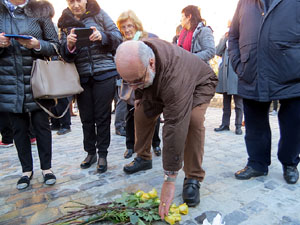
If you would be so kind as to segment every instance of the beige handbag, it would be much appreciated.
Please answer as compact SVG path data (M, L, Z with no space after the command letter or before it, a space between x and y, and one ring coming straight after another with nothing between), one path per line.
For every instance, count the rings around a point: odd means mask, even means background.
M31 74L31 85L33 96L39 106L47 113L54 118L60 118L64 116L68 110L69 107L66 108L62 114L63 115L57 116L53 115L47 108L40 104L39 99L54 99L56 102L58 98L63 98L81 93L83 89L80 84L79 74L74 63L66 63L62 58L57 49L56 45L51 43L55 49L58 56L59 56L59 60L53 61L48 60L36 59L33 63Z
M58 51L55 45L53 45L60 59L56 61L49 61L40 59L34 60L31 73L31 86L33 94L34 99L49 99L62 98L74 95L81 93L83 89L80 84L79 75L77 71L76 67L74 63L67 63L63 60Z

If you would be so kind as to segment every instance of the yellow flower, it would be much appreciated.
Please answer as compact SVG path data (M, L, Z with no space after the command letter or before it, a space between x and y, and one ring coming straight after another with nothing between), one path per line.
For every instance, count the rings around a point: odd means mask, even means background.
M169 214L169 215L164 218L166 222L172 225L175 224L176 220L174 216Z
M180 212L179 208L177 207L172 207L171 205L170 210L170 212L173 214L179 214Z
M181 221L181 215L179 213L175 213L171 216L174 216L176 222L179 221Z
M179 212L182 214L187 215L188 213L188 205L187 207L186 203L179 205Z
M149 194L147 193L143 193L141 197L141 200L144 201L149 200L151 198Z
M160 204L160 199L158 198L156 199L155 200L154 202L157 204Z
M136 197L140 198L144 193L143 191L139 190L135 193Z
M147 193L149 194L151 198L153 198L157 197L157 191L154 187L150 192Z

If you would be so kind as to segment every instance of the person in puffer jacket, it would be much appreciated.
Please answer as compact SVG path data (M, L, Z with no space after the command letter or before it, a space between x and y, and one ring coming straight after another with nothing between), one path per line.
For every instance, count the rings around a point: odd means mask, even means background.
M33 161L32 157L30 137L28 133L30 125L30 117L34 129L36 133L36 138L42 172L45 184L50 185L56 183L56 178L51 169L52 144L51 133L48 116L34 101L30 84L33 61L38 58L42 59L56 55L55 49L53 45L59 45L57 34L53 23L51 19L54 14L53 6L48 2L43 0L39 1L33 0L0 0L0 112L8 112L12 124L14 140L22 168L23 173L17 184L17 189L23 189L28 187L33 174ZM30 39L16 38L10 38L6 36L8 34L26 35Z
M67 0L68 7L63 12L58 22L61 44L61 53L63 58L68 62L74 62L77 68L80 77L80 81L84 91L77 96L78 106L83 129L83 143L87 156L80 165L82 169L88 168L97 161L97 157L96 150L98 150L99 159L97 165L97 172L104 173L107 169L107 150L110 144L111 105L115 94L115 90L117 73L113 57L115 50L122 41L122 36L115 24L105 11L101 8L95 0ZM75 33L75 28L92 28L92 33L89 37L90 43L88 46L76 47L77 37Z

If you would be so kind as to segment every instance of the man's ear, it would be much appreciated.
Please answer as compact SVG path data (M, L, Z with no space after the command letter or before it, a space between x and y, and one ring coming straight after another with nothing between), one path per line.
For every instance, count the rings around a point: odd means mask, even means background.
M150 68L155 72L155 58L150 58L149 63Z

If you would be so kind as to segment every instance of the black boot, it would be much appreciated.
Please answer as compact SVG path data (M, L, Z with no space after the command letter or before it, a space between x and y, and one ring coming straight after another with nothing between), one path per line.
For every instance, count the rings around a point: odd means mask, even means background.
M230 131L229 126L222 125L221 124L219 128L215 128L214 131L216 132L225 131L229 131L229 129Z
M184 180L182 196L183 200L188 206L193 207L199 204L200 202L200 183L198 180L191 178L185 178Z

